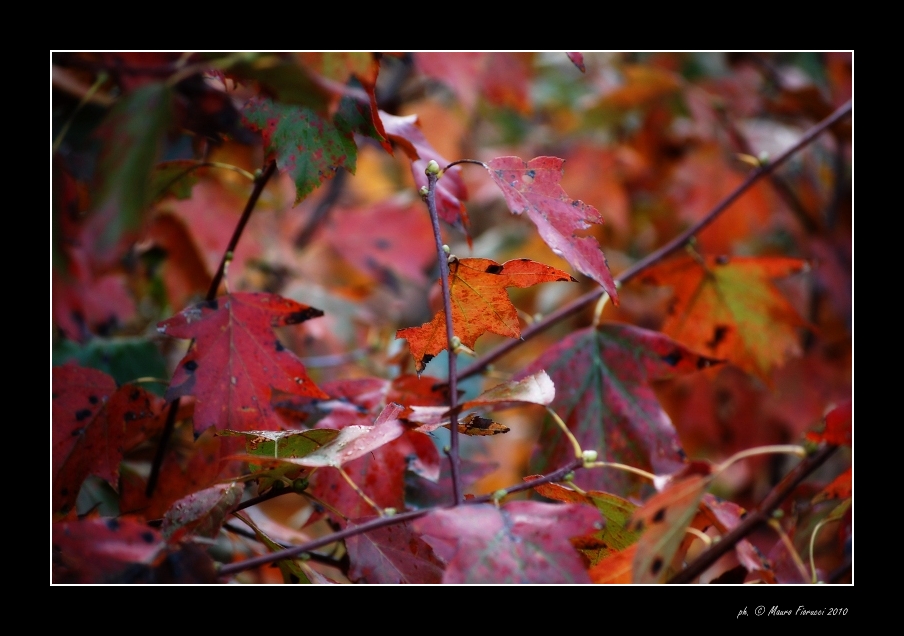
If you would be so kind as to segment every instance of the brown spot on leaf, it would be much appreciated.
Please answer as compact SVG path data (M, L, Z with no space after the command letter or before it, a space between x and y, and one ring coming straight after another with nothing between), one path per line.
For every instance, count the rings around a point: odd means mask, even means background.
M662 558L658 557L651 563L650 571L653 575L657 575L662 568L663 564Z
M676 366L681 360L683 356L680 350L676 349L665 355L661 356L661 359L671 366Z
M653 521L656 523L660 523L661 522L665 519L665 508L660 508L655 514L653 517Z
M197 362L193 360L189 360L182 366L186 369L185 370L191 373L195 371L198 367L199 366Z
M497 275L503 271L503 266L498 264L494 264L487 267L485 271L487 273Z
M75 417L77 421L82 421L92 415L92 411L88 409L81 409L75 413Z
M730 331L730 327L725 325L717 325L714 330L712 339L704 344L714 351L724 340Z

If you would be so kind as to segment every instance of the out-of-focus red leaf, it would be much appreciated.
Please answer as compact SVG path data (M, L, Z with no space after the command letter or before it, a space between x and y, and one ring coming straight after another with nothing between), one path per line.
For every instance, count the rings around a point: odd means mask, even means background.
M525 213L536 226L542 238L553 251L564 258L576 269L599 283L611 298L614 304L618 305L618 295L605 257L596 239L591 236L580 235L595 224L601 224L603 220L596 208L581 201L569 198L559 184L563 173L563 160L555 157L537 157L526 163L517 156L493 158L487 165L490 175L502 192L509 209L515 214Z
M506 292L507 287L526 288L543 282L574 281L572 277L561 270L527 259L510 260L501 265L489 259L477 258L455 259L450 265L449 284L452 301L453 332L465 346L473 349L479 336L489 332L513 338L520 338L520 324L517 313ZM436 313L432 321L421 326L402 329L397 332L396 337L407 339L419 373L423 371L429 361L448 347L445 314L442 310Z
M138 471L124 464L121 473L121 486L120 509L124 514L135 514L147 519L160 519L175 502L189 495L213 485L222 474L220 461L222 438L215 437L212 430L200 436L196 442L185 441L175 444L171 441L172 452L166 455L161 466L157 484L151 499L146 496L147 479Z
M430 144L419 128L417 115L401 117L379 111L388 137L400 146L412 162L411 169L417 189L428 185L425 170L429 161L434 159L442 169L450 162L443 158ZM468 196L459 166L454 166L443 174L437 183L436 198L437 212L441 219L465 232L470 242L468 214L463 203Z
M397 199L385 201L359 209L339 208L333 209L325 225L326 237L344 259L379 282L390 287L397 287L396 276L424 285L428 280L425 273L437 260L431 223L422 202L413 202L406 196L403 200Z
M406 522L381 528L345 539L350 561L349 579L358 583L381 584L414 584L441 583L444 565L429 546L413 529L410 522ZM348 523L350 527L369 521L374 517L353 520Z
M163 551L164 543L159 532L131 518L121 517L116 519L85 519L77 521L53 523L52 531L53 579L55 583L114 583L128 580L130 571L140 565L151 566Z
M733 502L723 500L707 492L702 499L701 510L716 527L722 535L726 534L737 526L748 512ZM767 583L775 583L775 578L771 564L765 557L750 541L745 538L737 542L734 547L734 552L739 562L747 572L757 575L759 579Z
M194 493L175 502L164 516L161 529L165 538L172 543L187 534L191 534L210 539L215 538L223 524L226 517L239 502L244 490L244 485L236 482L225 484L219 484Z
M845 499L851 497L852 493L852 468L848 468L846 471L839 475L813 499L813 503L817 503L828 500L835 499Z
M599 513L591 507L571 504L549 504L515 500L499 508L490 504L467 505L445 510L437 510L413 522L414 527L447 564L442 583L588 583L589 579L583 561L568 539L597 532L602 523Z
M662 334L628 325L604 323L597 328L577 331L546 350L522 375L545 369L556 387L556 395L551 407L563 420L583 448L598 450L601 460L621 463L663 474L671 473L684 464L684 455L669 417L661 406L649 384L651 380L669 378L706 368L717 361L697 354ZM562 465L574 458L574 449L555 424L549 420L545 425L532 462L532 471L542 473ZM624 496L639 494L642 484L622 471L595 470L576 472L575 483L584 489L605 491Z
M176 316L158 324L158 331L175 337L195 340L177 369L167 393L167 400L189 395L196 396L194 427L199 434L212 425L218 430L278 430L283 424L271 405L271 397L274 389L288 394L324 398L329 397L310 380L301 361L281 344L273 332L274 327L296 324L323 314L320 310L272 294L256 293L236 293L190 307Z
M806 270L807 262L798 259L779 257L710 257L703 262L688 256L655 266L643 274L643 282L673 287L675 295L663 328L665 333L694 349L731 362L767 381L773 368L782 364L789 356L801 353L798 328L806 324L791 305L772 284L772 280Z
M97 370L69 364L53 369L52 405L53 449L53 509L57 512L66 512L73 507L81 485L87 476L92 474L104 479L113 489L118 489L120 465L123 456L126 430L147 423L159 414L163 402L140 387L125 385L117 389L114 379Z
M852 446L852 400L848 400L831 410L825 417L825 429L822 433L810 432L807 435L807 439L814 442L824 441L830 444Z
M696 514L699 504L712 480L708 477L701 475L692 476L672 482L661 492L653 496L634 512L629 529L642 533L637 545L637 550L633 564L633 583L662 583L668 574L677 551L685 537L685 532Z
M532 54L513 52L417 52L415 56L415 64L422 73L446 83L456 94L467 111L472 111L480 96L492 105L511 108L522 113L530 112L529 88Z
M148 236L158 247L165 251L166 257L161 269L161 277L165 286L169 302L172 307L183 307L191 301L203 296L210 285L212 278L184 222L173 214L163 213L155 216L149 225Z

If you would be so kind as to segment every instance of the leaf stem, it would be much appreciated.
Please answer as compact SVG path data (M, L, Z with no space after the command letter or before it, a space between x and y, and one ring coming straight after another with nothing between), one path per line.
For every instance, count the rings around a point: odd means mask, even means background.
M801 446L795 445L772 445L767 446L752 448L737 453L718 465L714 471L716 473L721 473L734 463L748 457L767 454L791 454L802 458L806 457L807 453L806 449Z
M449 457L455 506L460 505L463 501L459 454L457 370L457 357L452 344L454 336L449 278L449 269L447 256L444 250L436 204L436 188L439 175L428 169L426 173L428 181L426 200L434 233L440 271L447 339L449 403L451 412Z
M627 269L614 279L616 283L626 283L656 263L680 249L695 235L710 224L744 193L762 178L772 173L791 157L811 143L829 128L849 115L853 109L850 99L825 119L807 131L797 143L768 163L751 172L745 180L701 219L668 243ZM481 356L459 374L458 379L462 380L481 372L484 368L507 353L563 319L570 317L598 299L605 292L600 288L577 298L524 330L520 340L510 340Z
M571 432L565 423L552 408L546 405L546 410L552 417L556 423L571 443L575 451L575 458L583 458L583 449L578 441Z
M613 468L627 472L636 474L645 478L653 482L657 476L644 470L620 463L608 462L593 462L586 465L587 468Z
M351 478L343 468L339 466L335 466L350 487L367 503L377 512L380 517L386 516L386 512L364 492Z

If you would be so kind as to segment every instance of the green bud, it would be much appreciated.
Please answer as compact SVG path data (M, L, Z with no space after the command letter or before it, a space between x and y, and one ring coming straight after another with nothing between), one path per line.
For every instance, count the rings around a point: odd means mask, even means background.
M429 193L429 188L426 186L422 186L419 190L419 195L422 197L427 197Z
M424 172L429 175L439 175L440 169L438 163L434 160L430 160Z

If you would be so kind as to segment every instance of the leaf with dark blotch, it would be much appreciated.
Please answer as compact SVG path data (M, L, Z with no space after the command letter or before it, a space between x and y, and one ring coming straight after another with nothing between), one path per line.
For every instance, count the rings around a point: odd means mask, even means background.
M655 266L643 274L642 282L673 287L674 299L669 308L669 314L662 328L663 332L692 348L716 358L726 359L767 382L773 368L782 364L788 357L801 353L799 329L806 324L789 302L776 288L771 281L805 270L808 263L799 259L779 257L710 257L702 260L688 256Z
M663 490L652 497L636 510L628 527L629 530L642 533L637 545L637 550L633 564L633 583L661 583L671 571L673 560L679 547L684 539L686 530L697 513L699 505L711 481L711 477L700 475L692 476L672 482Z
M53 509L57 512L66 512L74 506L82 482L92 474L104 479L113 489L118 489L120 465L123 456L127 430L131 433L150 424L160 413L162 400L133 385L125 385L117 389L114 379L100 371L69 364L53 369L52 435L53 443L52 463L53 469Z
M243 117L250 127L261 132L267 153L276 160L277 167L290 175L296 186L296 204L302 200L325 180L333 177L337 169L341 167L355 173L357 149L351 129L346 126L339 126L309 108L276 103L266 99L254 97L243 108Z
M164 516L161 529L165 538L172 542L189 534L213 540L218 533L226 517L239 502L244 490L244 485L236 482L226 484L219 484L194 493L175 502Z
M461 584L465 583L500 584L523 583L589 583L583 560L568 539L594 533L601 527L603 522L597 510L589 506L570 504L551 504L523 501L515 501L499 507L489 504L470 505L435 511L413 522L415 528L446 564L443 583Z
M130 518L99 518L53 523L52 531L53 582L91 584L115 582L137 567L152 565L161 553L164 545L160 532Z
M616 287L604 255L596 239L581 234L597 224L601 224L603 220L596 208L579 200L569 198L559 184L562 176L564 160L554 157L537 157L526 163L518 157L500 157L488 162L489 174L502 192L510 211L515 214L525 213L536 226L543 240L556 254L561 256L579 271L598 282L611 298L614 305L619 304Z
M192 394L196 399L194 427L198 435L212 425L218 430L279 430L283 423L270 403L274 389L292 395L322 398L329 397L312 382L300 360L280 343L273 332L274 327L296 324L321 315L321 311L275 295L262 293L236 293L190 307L176 316L158 324L158 331L175 337L196 340L178 366L166 396L168 401Z
M661 474L671 473L683 465L684 457L678 437L669 417L660 404L650 384L652 380L670 378L705 368L718 361L698 355L660 333L622 324L604 323L597 328L577 331L551 347L524 371L523 375L545 368L556 388L555 398L550 406L562 419L583 448L597 450L601 460L622 463ZM532 460L532 472L543 473L574 459L574 449L553 421L546 421L538 448ZM613 469L576 472L575 483L585 490L599 490L627 497L640 494L644 484L635 477Z
M350 564L349 578L356 583L383 584L433 584L442 582L443 565L430 546L413 530L410 521L377 529L350 537L346 541ZM348 523L350 528L373 519L372 517L352 520Z
M517 259L501 264L489 259L477 258L454 259L450 266L449 283L452 306L453 332L465 346L473 349L478 337L488 332L519 339L521 333L518 315L506 292L507 287L525 288L544 282L575 281L570 275L558 269L527 259ZM437 312L432 321L423 325L399 330L396 337L408 339L411 352L415 359L418 372L423 371L428 361L448 347L445 313L441 311Z
M457 408L458 412L481 407L494 410L500 410L527 403L546 405L551 403L555 395L555 387L545 371L542 370L517 380L510 380L495 386L473 399L460 404ZM442 405L432 406L412 406L404 417L410 421L422 424L416 429L425 432L430 432L441 426L450 426L451 412L448 408L448 400L442 400ZM483 420L484 428L480 426L481 422L477 422L477 426L463 425L459 422L459 430L470 435L482 435L508 432L509 428L484 418L477 419ZM468 418L477 418L475 414L470 414Z
M581 503L595 506L606 521L605 527L593 536L596 542L587 542L579 547L591 564L595 564L611 555L632 545L638 540L640 533L628 530L627 525L637 506L621 497L600 491L590 491L583 493L555 484L543 484L535 487L535 491L542 496L568 503Z

